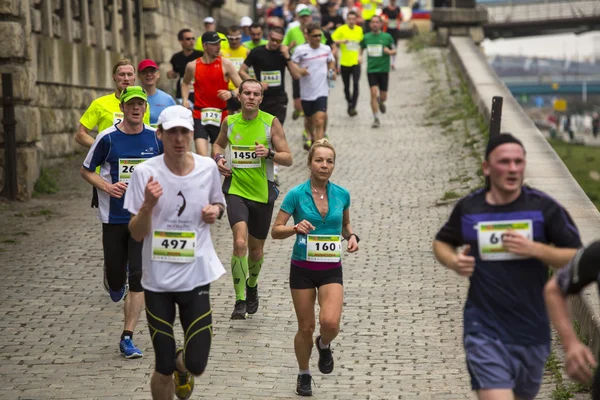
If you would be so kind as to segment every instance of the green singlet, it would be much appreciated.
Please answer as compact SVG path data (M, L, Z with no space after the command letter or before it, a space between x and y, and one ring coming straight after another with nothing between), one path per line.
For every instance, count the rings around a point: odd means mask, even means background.
M386 32L382 32L375 34L371 32L365 34L360 46L366 50L368 58L367 69L367 73L385 73L390 71L390 56L383 52L383 48L394 49L395 45L395 42L392 36Z
M225 193L239 196L260 203L267 204L269 195L268 182L273 180L273 161L258 157L255 152L256 142L271 149L271 128L275 116L259 110L257 117L249 121L244 119L241 112L227 117L227 124L228 128L227 135L229 142L227 158L233 175L225 179L223 186Z

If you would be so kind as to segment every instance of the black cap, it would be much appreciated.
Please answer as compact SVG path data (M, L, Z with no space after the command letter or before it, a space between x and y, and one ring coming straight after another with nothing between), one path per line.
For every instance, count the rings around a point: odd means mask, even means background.
M522 142L509 133L501 133L490 138L486 147L485 155L485 159L487 160L491 152L497 147L504 144L510 143L514 143L520 145L524 149Z
M203 34L201 39L202 43L215 44L220 42L223 40L217 33L217 32L208 31Z

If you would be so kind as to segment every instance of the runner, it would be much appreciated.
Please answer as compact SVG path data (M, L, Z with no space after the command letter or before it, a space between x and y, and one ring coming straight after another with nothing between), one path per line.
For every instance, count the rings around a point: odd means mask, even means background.
M240 19L240 26L242 30L242 38L241 40L242 44L253 39L251 37L250 34L250 27L251 27L253 23L252 18L248 17L249 16L245 16Z
M179 104L183 103L181 95L181 80L184 76L186 67L189 62L193 61L202 56L203 52L194 49L194 44L195 38L193 32L188 28L180 30L178 34L178 39L182 47L182 51L174 54L169 62L172 64L172 70L167 73L167 77L170 79L176 79L176 99ZM190 92L189 100L193 103L193 88Z
M330 47L321 43L323 36L320 26L314 22L305 27L310 42L298 46L291 59L301 67L300 90L303 108L307 124L308 139L303 146L307 151L313 142L324 137L327 107L327 100L329 93L328 79L336 80L335 61Z
M259 105L263 99L262 86L257 80L251 79L241 82L239 96L242 106L242 113L228 116L223 123L218 137L214 144L214 158L221 173L226 177L223 184L223 191L227 202L229 222L233 232L234 249L231 264L236 300L231 319L245 319L247 314L253 314L257 312L259 304L258 291L258 277L263 264L264 244L268 233L275 200L279 194L273 183L273 162L285 166L292 165L292 158L281 123L274 116L259 110ZM223 155L228 147L227 156Z
M261 25L257 23L251 23L249 30L251 40L243 42L243 46L251 50L259 46L266 45L268 41L263 37L263 29Z
M143 123L143 117L147 104L147 95L140 86L130 86L124 89L120 97L123 121L99 133L89 151L81 169L81 174L85 180L98 189L99 197L98 217L102 224L102 239L104 254L105 279L110 290L111 299L115 302L121 301L127 293L126 281L129 277L129 292L124 303L124 326L119 345L120 352L126 359L142 357L143 353L133 344L133 333L144 305L143 289L141 285L142 271L142 246L131 237L128 228L130 214L123 207L123 199L132 171L146 159L162 154L162 144L157 138L154 130ZM97 167L101 168L100 176L95 172Z
M157 83L160 77L159 67L153 60L145 59L138 64L138 75L140 79L142 88L145 90L148 97L148 103L150 107L150 123L152 127L156 127L158 117L164 108L176 104L173 98L165 92L157 88Z
M119 98L122 91L129 86L133 85L135 81L135 68L129 59L120 59L113 67L113 71L112 78L115 83L115 89L114 93L103 96L94 100L80 119L80 125L75 136L76 142L86 148L90 148L94 142L94 138L89 134L97 126L99 133L123 120L123 114L120 108L120 103ZM144 123L150 124L150 110L148 106L144 115Z
M359 53L362 40L363 40L363 31L361 27L356 25L357 13L352 11L348 13L346 24L341 26L333 32L332 38L341 50L341 58L340 62L346 100L348 104L347 111L350 116L357 116L356 106L358 98L362 57ZM351 77L353 81L353 89L351 95L350 84Z
M226 35L222 33L217 31L215 18L209 16L209 17L204 18L203 22L204 24L204 29L205 33L208 32L216 32L219 37L220 37L222 41L221 46L221 50L226 50L229 46ZM196 41L195 49L199 51L204 51L203 42L200 36Z
M238 71L243 64L249 52L248 48L242 46L241 37L242 39L241 27L233 25L229 28L227 37L230 44L229 48L222 51L223 57L229 60L233 63L235 70ZM233 114L240 111L241 105L237 98L234 96L228 100L227 105L228 114ZM228 89L233 91L237 88L230 79Z
M567 266L559 270L546 285L544 293L550 318L558 334L565 352L565 367L569 377L583 384L589 384L594 374L592 400L600 399L600 369L596 369L595 375L592 369L597 367L597 363L590 349L579 340L573 326L566 297L580 293L585 287L591 283L599 281L600 271L600 241L595 241L585 248L579 250Z
M193 114L194 118L194 139L197 154L208 156L208 139L213 144L218 134L221 123L227 115L227 101L234 96L235 92L228 90L228 81L231 80L236 87L240 84L241 80L235 67L232 62L220 56L221 48L221 39L216 32L206 32L201 36L205 49L202 57L192 62L188 63L182 83L182 95L184 99L184 106L190 108L188 97L191 83L194 79L194 88L195 98Z
M515 396L520 399L534 399L540 387L546 360L550 352L550 329L543 296L543 289L548 277L548 265L558 269L567 263L581 245L578 231L567 212L554 200L544 193L523 185L526 162L524 149L520 141L509 134L501 134L491 138L487 146L482 168L488 182L485 189L479 189L459 200L448 220L437 234L433 244L434 254L440 263L462 276L470 278L470 286L464 310L464 345L472 388L481 400L511 399ZM457 252L459 245L465 247Z
M293 341L299 368L296 389L296 394L310 397L312 393L309 363L313 344L313 334L315 327L315 317L314 306L317 295L320 307L319 320L320 334L314 342L319 354L318 366L321 373L330 374L334 367L334 361L332 356L331 343L339 333L343 301L343 288L341 254L342 250L342 237L348 241L347 251L351 253L358 251L359 237L354 233L350 223L350 194L346 189L329 181L334 169L336 154L334 148L325 138L314 143L308 154L309 180L293 188L286 196L274 223L272 234L273 239L284 239L296 235L291 262L289 283L298 322L298 330ZM291 216L294 221L294 226L285 226Z
M389 5L382 10L382 15L386 20L386 32L390 34L394 40L395 47L397 47L397 44L399 36L399 30L402 20L402 15L401 10L396 4L396 0L389 0ZM391 56L391 66L394 71L396 67L396 54Z
M387 109L385 103L387 99L390 65L390 56L396 54L394 40L390 34L381 31L382 21L378 15L371 18L371 32L365 34L364 38L361 44L361 56L364 49L367 49L368 58L367 71L367 75L370 88L371 102L371 107L375 118L371 128L377 128L381 126L379 110L384 114Z
M367 33L371 31L372 27L370 23L372 19L376 16L378 6L382 4L384 0L360 0L360 4L362 9L362 14L361 16L363 20L364 28L364 32Z
M153 399L170 400L175 392L178 399L189 399L194 386L194 376L202 375L207 365L212 335L212 314L209 294L210 284L223 275L225 271L212 244L210 225L220 219L224 211L224 199L220 187L219 173L212 160L194 154L189 151L189 144L193 136L193 120L191 111L178 105L166 108L159 117L157 135L164 141L165 153L139 166L134 172L125 200L125 207L133 214L129 226L133 239L143 242L143 285L145 292L146 314L155 355L155 368L150 384ZM181 325L185 333L183 345L177 348L173 327L176 305L178 306Z

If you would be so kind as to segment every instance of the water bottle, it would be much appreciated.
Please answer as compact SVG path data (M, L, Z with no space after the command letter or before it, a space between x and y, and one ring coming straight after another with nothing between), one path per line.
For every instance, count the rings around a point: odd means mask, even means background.
M333 69L329 69L328 74L328 84L330 89L333 89L335 86L335 81L333 77L334 72Z

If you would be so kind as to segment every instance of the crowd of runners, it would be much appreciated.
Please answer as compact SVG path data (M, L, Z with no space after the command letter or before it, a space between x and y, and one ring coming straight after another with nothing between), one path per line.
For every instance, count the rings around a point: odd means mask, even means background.
M133 343L134 330L144 308L156 359L150 387L153 399L190 398L195 378L203 373L208 361L212 335L210 284L227 272L212 244L210 227L226 214L232 231L233 251L230 257L232 320L243 320L259 311L259 277L263 265L265 240L294 237L288 282L299 325L293 342L299 369L295 393L302 396L312 396L310 358L313 346L317 349L319 372L329 374L335 369L331 343L339 333L343 302L342 254L357 252L360 240L350 222L350 192L330 181L336 164L336 151L327 134L327 102L338 75L342 76L348 116L362 118L366 113L357 109L362 66L366 62L373 128L381 127L390 81L390 70L395 69L397 32L402 16L394 1L384 8L377 0L363 0L345 5L301 3L286 17L270 19L266 28L246 17L223 33L217 31L214 17L204 19L204 31L197 39L192 29L183 29L177 34L182 50L173 55L167 78L177 81L175 97L158 89L159 67L154 60L142 60L137 67L128 60L120 60L113 67L114 92L93 101L80 120L76 141L89 149L80 173L93 187L92 207L98 207L104 253L104 286L114 302L124 301L124 320L118 349L125 358L141 358L144 352ZM572 328L564 297L598 278L600 253L598 242L583 250L578 231L566 210L548 196L523 184L527 153L519 140L508 133L490 139L482 166L487 186L461 199L433 241L433 252L440 263L471 280L464 315L464 345L472 387L481 399L533 399L538 392L550 346L550 324L544 297L566 349L568 373L582 381L590 380L595 361L588 348L578 342ZM288 190L272 224L275 201L279 195L277 171L306 156L309 178ZM304 132L292 132L290 137L301 139L307 154L291 154L284 127L287 114L286 69L292 78L293 119L304 118ZM176 339L173 329L177 307L185 337ZM319 300L319 335L315 338L315 301ZM548 264L559 271L548 284ZM94 139L89 133L96 128L99 133Z

